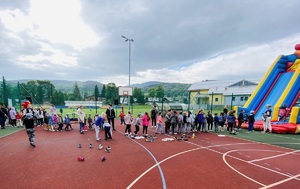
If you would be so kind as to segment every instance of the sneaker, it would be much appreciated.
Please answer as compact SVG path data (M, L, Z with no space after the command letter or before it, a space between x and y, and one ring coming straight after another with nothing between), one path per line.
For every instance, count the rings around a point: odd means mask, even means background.
M36 147L34 143L35 142L30 142L30 145L34 147Z
M109 149L106 148L105 151L106 153L110 153Z
M109 145L106 149L111 150L112 149Z
M103 149L103 145L101 144L99 144L98 149L98 150L102 150Z
M93 145L91 144L90 143L89 148L93 148Z
M101 139L100 138L96 138L96 141L100 141Z
M78 144L78 148L81 148L83 146L80 144Z

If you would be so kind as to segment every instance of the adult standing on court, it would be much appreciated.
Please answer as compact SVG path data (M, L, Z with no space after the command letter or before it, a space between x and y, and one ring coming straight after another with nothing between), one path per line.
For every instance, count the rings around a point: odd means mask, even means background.
M156 108L156 105L154 105L151 111L152 126L156 126L157 122L156 124L157 116L158 112Z
M271 120L272 113L271 106L269 103L266 107L267 109L264 114L264 120L265 118L264 123L264 132L263 130L264 134L267 130L268 129L270 133L272 133Z
M107 115L108 122L112 127L115 132L115 130L114 123L115 113L114 109L113 109L111 104L109 104L109 106L106 111L106 115Z
M3 107L3 103L0 103L0 121L1 129L5 129L5 122L8 117L8 113L6 109L4 108Z
M78 120L80 128L80 134L84 134L83 130L84 124L85 113L83 112L82 107L81 105L80 105L77 110Z

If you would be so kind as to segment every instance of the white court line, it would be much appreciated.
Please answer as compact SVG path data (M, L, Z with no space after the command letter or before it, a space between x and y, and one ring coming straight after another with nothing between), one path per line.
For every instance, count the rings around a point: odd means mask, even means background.
M250 163L264 160L271 159L283 156L288 155L299 152L300 150L294 150L296 151L286 152L287 153L277 155L264 158L252 160L251 161L247 161Z
M224 153L222 157L222 158L226 165L239 174L244 177L248 179L249 180L250 180L262 186L267 186L255 180L240 172L231 166L226 160L226 155L232 151L227 151L229 152Z
M279 185L284 183L293 179L295 179L300 176L300 174L296 175L292 177L279 181L274 183L260 188L261 189L266 189Z
M132 182L128 187L125 187L128 189L134 185L136 183L145 175L150 171L156 167L157 166L170 159L183 154L194 151L202 149L209 149L211 147L220 147L225 145L227 146L232 145L236 145L249 144L251 143L233 143L229 144L223 144L212 146L204 147L200 147L188 150L181 152L178 153L168 157L159 162L155 164L151 167L149 168L145 171L133 181ZM217 153L221 153L221 154L223 153L219 152Z
M225 146L233 145L250 144L250 145L255 144L253 141L249 141L252 143L245 143L227 144L223 144L212 146L208 146L194 149L182 152L179 153L171 156L161 161L156 165L154 165L143 173L142 175L146 174L148 172L155 167L160 164L167 160L182 154L192 151L202 149L206 149L214 152L219 154L223 154L223 158L225 153L228 157L239 160L243 162L248 163L254 166L270 171L290 178L291 177L290 175L279 172L272 169L267 168L250 162L244 160L230 155L227 155L229 153L237 151L257 151L257 149L253 149L235 150L230 151L223 153L209 148L215 147L219 147L220 146L226 148ZM239 172L233 168L234 167L228 166L238 173L256 183L257 183L262 186L266 186L265 185ZM266 150L260 150L263 151L268 151L282 153L282 151ZM133 182L135 183L142 177L140 177L134 181ZM260 144L266 144L264 143L257 143ZM296 179L296 180L300 180L300 179ZM191 143L190 141L189 143ZM198 146L200 146L199 144ZM229 165L228 163L227 165Z
M261 166L261 165L256 164L243 160L239 158L238 158L228 155L227 154L232 152L243 151L259 151L256 149L244 149L240 150L233 150L229 151L224 154L223 153L223 157L227 156L241 161L245 163L248 163L254 166L270 171L278 174L281 175L285 176L289 178L294 175L292 175L286 174L269 168ZM266 150L258 150L261 151L265 151L278 152L278 153L282 151ZM228 166L231 168L235 171L239 173L240 174L240 172L233 168L234 167ZM252 180L250 177L246 176L245 178ZM300 181L300 179L295 178L295 179ZM244 176L242 173L241 175Z

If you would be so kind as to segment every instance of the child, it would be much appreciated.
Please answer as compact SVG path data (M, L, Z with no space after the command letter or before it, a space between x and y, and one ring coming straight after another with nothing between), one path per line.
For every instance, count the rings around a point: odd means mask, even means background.
M250 111L250 115L248 117L248 132L247 133L249 133L251 131L253 131L254 127L255 118L253 117L255 117L254 112L255 111Z
M31 146L36 147L35 142L35 134L34 125L34 121L33 117L31 113L27 113L24 120L24 124L26 129L26 132L28 136L29 140Z
M69 126L71 130L73 130L72 126L71 126L69 114L66 114L65 119L65 123L66 127L65 125L65 130L69 130Z
M132 115L131 117L131 113L129 110L127 114L125 117L125 122L126 126L125 131L125 135L131 135L131 125L133 122L134 121Z
M63 126L64 122L62 121L64 121L61 114L58 114L57 118L58 126L58 131L62 131L63 130Z
M93 119L91 118L91 114L89 114L88 117L87 122L88 120L88 126L90 130L94 129L92 127L93 123Z
M170 134L174 134L175 133L175 129L177 125L178 119L177 112L175 111L173 111L171 115L171 130Z
M214 116L213 121L214 119L215 132L218 132L219 130L219 120L218 113L215 113Z
M59 130L56 130L57 120L57 116L55 113L52 118L53 123L52 126L52 130L57 131Z
M43 120L44 124L44 128L45 130L49 130L49 124L48 126L49 122L49 117L48 119L49 114L47 113L45 113L44 118L44 122Z
M52 116L47 113L48 117L48 130L51 131L55 131L54 129L54 125L53 127L54 124L53 119L54 116Z
M87 132L85 131L87 131L87 124L86 126L87 120L85 116L84 118L84 122L83 131Z
M149 124L150 118L148 112L145 112L145 113L142 118L143 131L143 135L148 136L147 132Z
M183 131L182 126L183 128L183 117L182 112L179 112L178 121L178 133L182 133Z
M17 126L18 127L22 127L23 126L22 123L22 119L21 121L22 115L22 113L21 112L17 112L16 116Z
M290 110L286 105L285 103L284 105L280 107L278 117L278 121L284 121L286 119L288 111Z
M157 117L157 121L155 122L157 122L157 126L155 132L156 135L158 133L158 129L160 129L162 135L163 133L162 123L163 123L161 114L163 113L159 112Z
M207 132L206 128L207 122L207 117L205 112L201 113L203 114L202 123L202 130L201 128L202 132Z
M141 123L141 115L139 114L138 113L137 118L135 124L135 131L134 132L135 136L136 136L140 129L139 130Z
M112 139L111 133L110 129L111 131L111 127L107 120L108 119L104 120L104 124L103 125L105 132L105 139L104 140Z
M236 120L236 116L235 118L233 111L229 111L227 118L228 127L227 128L227 132L231 131L230 132L232 133L233 132L233 128Z
M101 140L99 136L99 134L103 119L102 118L102 117L97 114L96 113L95 118L94 128L95 126L94 130L95 128L96 137L96 141L97 141Z
M124 112L122 110L119 115L120 119L120 123L122 126L123 122L125 126L124 116L125 118Z
M224 131L224 126L226 119L224 112L221 112L220 115L219 119L219 123L221 131Z

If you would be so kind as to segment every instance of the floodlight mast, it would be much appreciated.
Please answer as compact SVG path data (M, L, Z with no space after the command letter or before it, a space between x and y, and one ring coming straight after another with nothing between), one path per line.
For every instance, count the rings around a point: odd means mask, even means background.
M131 42L134 42L134 40L126 37L124 35L120 36L125 39L125 42L129 42L129 88L130 86L130 77L131 63ZM128 111L130 111L130 97L128 94Z

